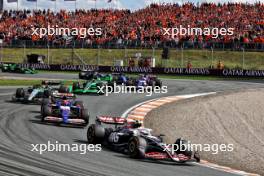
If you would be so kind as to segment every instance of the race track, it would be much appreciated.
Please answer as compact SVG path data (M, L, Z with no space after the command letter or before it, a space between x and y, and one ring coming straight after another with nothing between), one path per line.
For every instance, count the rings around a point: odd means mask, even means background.
M210 176L233 175L227 173L192 164L165 164L149 161L135 160L131 159L125 155L104 149L100 152L92 152L82 155L77 152L48 152L41 155L39 153L31 152L31 144L44 143L45 145L49 141L53 142L58 141L65 144L70 143L86 143L86 128L73 128L50 125L40 123L39 114L40 106L36 105L23 105L9 102L11 96L5 94L16 91L14 88L0 88L0 175L23 175L27 176L32 175L67 175L71 176L75 175L94 176L172 176L178 175L181 176ZM244 82L218 81L210 81L164 80L164 85L168 85L168 94L161 94L148 97L136 94L112 94L107 97L103 96L79 96L86 104L90 112L91 117L90 124L96 115L110 115L119 116L129 108L134 105L146 100L164 96L190 94L197 93L234 90L241 89L264 87L264 84L258 83L257 84ZM78 75L68 74L46 74L30 75L30 77L73 79Z

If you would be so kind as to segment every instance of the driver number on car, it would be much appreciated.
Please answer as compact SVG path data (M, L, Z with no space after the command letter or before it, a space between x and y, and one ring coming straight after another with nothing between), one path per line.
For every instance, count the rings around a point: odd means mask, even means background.
M117 143L119 139L119 137L118 133L117 133L113 132L115 133L111 133L109 137L109 141L115 143Z

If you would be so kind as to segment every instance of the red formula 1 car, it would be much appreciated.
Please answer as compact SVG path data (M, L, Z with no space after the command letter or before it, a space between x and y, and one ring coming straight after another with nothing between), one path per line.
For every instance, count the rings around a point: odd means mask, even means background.
M180 150L175 148L176 145L187 145L189 142L180 138L176 140L175 143L170 145L163 143L162 135L156 136L152 135L151 132L153 130L146 128L142 128L140 123L136 121L129 121L125 119L120 117L101 116L96 118L96 123L89 126L87 133L87 138L89 143L95 144L99 143L114 150L127 154L133 158L144 158L162 160L167 160L175 162L182 163L190 161L195 161L200 162L200 157L198 152L194 152L187 148L184 150ZM102 125L103 123L108 124L112 124L116 126L115 128L107 128Z

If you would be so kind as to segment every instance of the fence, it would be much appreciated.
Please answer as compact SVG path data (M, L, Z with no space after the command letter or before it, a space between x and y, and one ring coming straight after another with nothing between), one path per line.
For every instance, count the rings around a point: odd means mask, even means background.
M240 45L232 49L223 44L215 43L210 47L201 47L201 48L184 44L180 46L171 46L169 52L169 60L163 60L161 56L163 51L162 47L150 46L139 46L135 47L123 46L107 47L96 45L83 45L81 48L79 44L71 45L59 46L45 45L48 43L32 43L32 41L21 41L17 40L16 44L6 44L1 47L0 56L2 62L15 62L20 63L26 61L26 54L38 54L46 56L45 63L52 64L77 64L100 65L113 66L116 60L123 60L125 66L127 66L129 58L137 58L138 56L155 58L156 63L156 67L185 67L189 61L196 68L215 68L219 60L223 62L226 68L247 69L257 70L256 69L264 70L264 51L261 45L262 49L246 49ZM258 48L258 44L253 44ZM204 46L209 44L202 44Z
M193 42L189 41L181 42L172 41L160 42L161 41L152 42L137 40L125 40L109 41L102 44L98 44L94 42L86 40L77 40L68 42L64 41L60 41L59 43L54 42L45 40L36 41L28 40L12 40L5 43L5 47L16 48L20 48L25 46L29 48L42 48L48 46L51 48L92 48L96 49L97 48L113 49L132 48L130 49L137 48L163 48L163 47L191 49L208 49L213 48L219 50L238 50L245 49L246 51L250 50L259 51L264 51L264 43L243 43L239 41L229 42L231 43L215 42Z

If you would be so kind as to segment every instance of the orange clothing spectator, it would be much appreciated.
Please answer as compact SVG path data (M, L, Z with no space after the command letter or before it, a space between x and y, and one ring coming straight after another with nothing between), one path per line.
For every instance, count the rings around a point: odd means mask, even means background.
M187 65L187 69L191 69L193 67L191 63L191 61L188 61Z
M217 69L222 70L224 69L224 65L222 61L221 63L220 59L217 64Z

